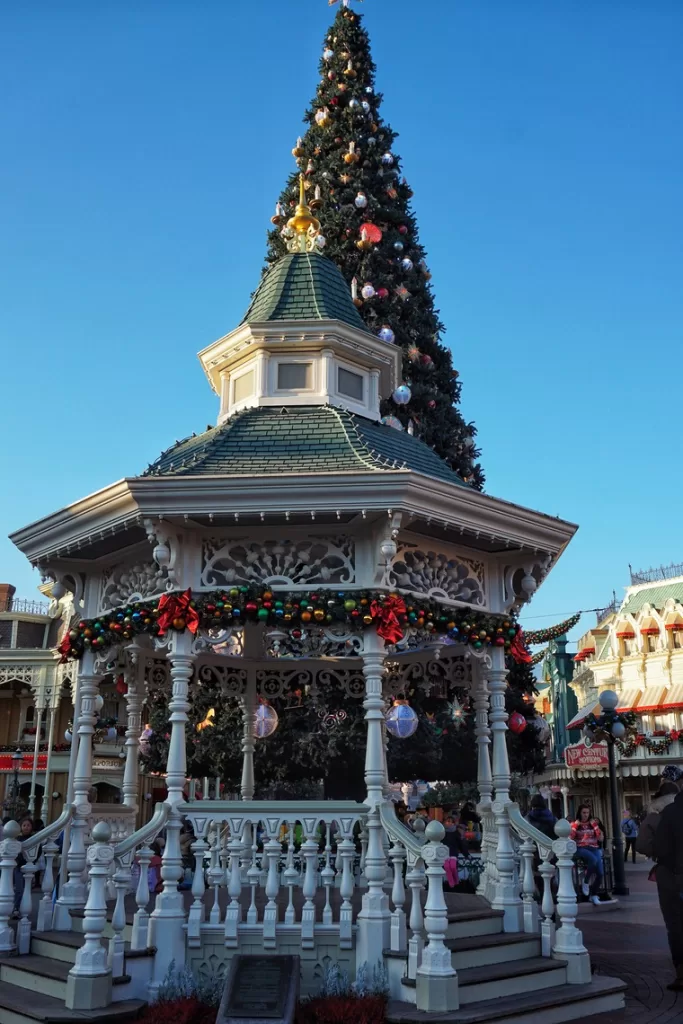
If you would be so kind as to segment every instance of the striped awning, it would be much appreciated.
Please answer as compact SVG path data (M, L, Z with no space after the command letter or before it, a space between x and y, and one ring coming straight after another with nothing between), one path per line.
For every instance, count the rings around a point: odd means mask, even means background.
M674 710L683 708L683 683L677 683L672 686L664 696L660 710Z
M595 699L579 710L572 720L568 724L566 728L569 730L579 728L582 726L587 716L591 714L598 714L600 710L600 706L598 701Z
M619 696L619 701L616 710L618 712L626 712L636 710L639 698L642 691L642 686L626 688Z
M664 702L668 687L665 685L657 685L659 686L646 687L641 696L635 711L638 713L643 713L660 710Z

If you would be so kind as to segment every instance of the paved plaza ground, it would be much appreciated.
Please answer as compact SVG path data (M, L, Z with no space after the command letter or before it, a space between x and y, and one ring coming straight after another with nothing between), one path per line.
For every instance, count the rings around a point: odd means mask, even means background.
M587 904L581 906L579 923L583 930L584 940L589 950L595 972L623 979L628 985L625 1010L591 1016L589 1024L678 1024L683 1024L683 993L669 992L665 986L674 978L665 932L659 909L655 884L647 880L651 864L639 856L637 865L627 864L627 883L631 891L629 896L620 898L618 905L597 910Z

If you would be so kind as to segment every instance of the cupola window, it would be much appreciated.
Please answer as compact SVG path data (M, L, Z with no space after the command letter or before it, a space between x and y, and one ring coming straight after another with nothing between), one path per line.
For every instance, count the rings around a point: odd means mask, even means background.
M311 381L312 375L312 364L307 362L296 362L292 363L282 362L278 364L277 373L277 386L278 390L289 390L310 389L312 385Z
M234 403L240 402L254 393L254 371L253 369L235 378L234 383Z
M363 402L364 398L364 383L363 376L339 366L337 388L339 394L353 399L359 402Z

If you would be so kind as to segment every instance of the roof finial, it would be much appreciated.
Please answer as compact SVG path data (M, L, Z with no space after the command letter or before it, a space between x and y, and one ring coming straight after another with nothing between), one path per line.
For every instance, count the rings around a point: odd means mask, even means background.
M293 252L303 252L310 251L319 244L317 240L321 237L319 233L320 223L311 211L306 202L304 176L300 174L299 202L293 215L287 223L287 227L293 234L288 243L288 248Z

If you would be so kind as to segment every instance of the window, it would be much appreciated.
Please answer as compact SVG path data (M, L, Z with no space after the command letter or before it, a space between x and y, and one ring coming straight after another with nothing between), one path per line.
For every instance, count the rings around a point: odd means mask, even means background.
M251 395L254 391L254 371L253 369L234 379L234 403L239 402Z
M683 631L677 630L672 632L672 644L673 648L679 649L683 649Z
M634 640L629 638L622 638L623 652L623 656L629 656L633 653L634 647Z
M646 651L649 653L654 653L657 649L657 636L648 634L645 638L646 642Z
M360 402L363 402L363 378L360 374L354 373L344 368L338 367L338 393Z
M296 363L278 363L278 369L277 386L278 390L286 390L311 389L311 363L298 362Z

